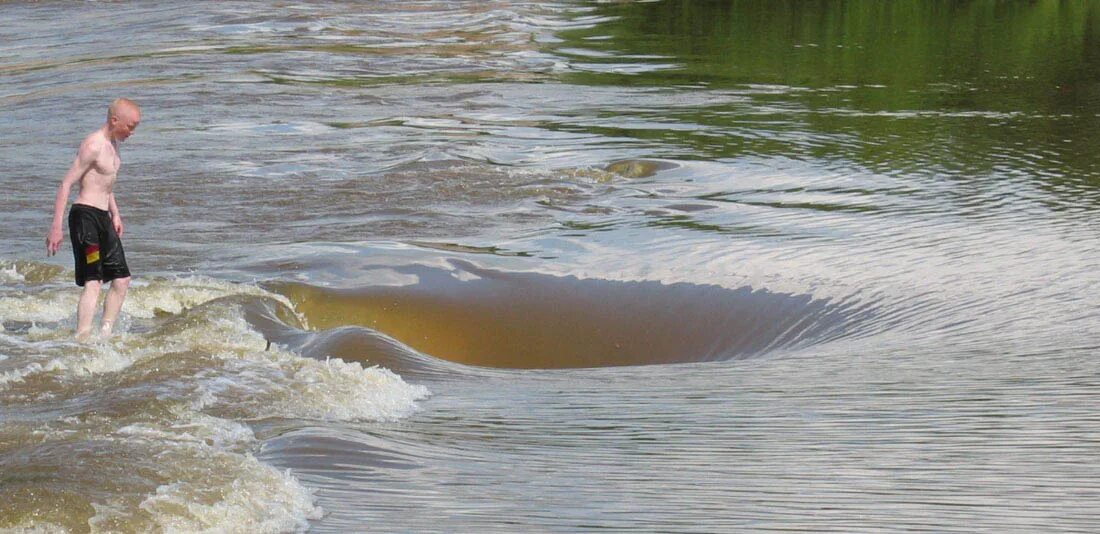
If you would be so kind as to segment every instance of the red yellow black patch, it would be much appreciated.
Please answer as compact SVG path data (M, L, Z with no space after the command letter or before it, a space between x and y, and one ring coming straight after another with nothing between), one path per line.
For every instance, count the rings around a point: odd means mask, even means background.
M99 245L88 245L85 251L86 259L86 263L89 264L99 261L100 257Z

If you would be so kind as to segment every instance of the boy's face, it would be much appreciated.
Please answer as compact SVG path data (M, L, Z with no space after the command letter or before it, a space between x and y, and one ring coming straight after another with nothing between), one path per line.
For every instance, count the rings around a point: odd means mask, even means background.
M130 108L124 108L116 115L111 117L110 132L113 138L119 141L123 141L130 136L140 123L140 112Z

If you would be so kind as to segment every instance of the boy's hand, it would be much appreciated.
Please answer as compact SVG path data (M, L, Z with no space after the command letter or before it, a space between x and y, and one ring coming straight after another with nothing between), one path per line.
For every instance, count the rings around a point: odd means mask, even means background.
M51 256L57 253L61 246L61 242L63 238L63 233L61 228L51 228L46 240L47 250L47 255Z

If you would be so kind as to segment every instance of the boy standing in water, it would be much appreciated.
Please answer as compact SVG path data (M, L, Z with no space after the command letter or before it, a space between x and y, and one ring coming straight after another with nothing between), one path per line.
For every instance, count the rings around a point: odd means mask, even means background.
M77 339L83 341L90 337L93 317L102 285L110 281L110 288L105 300L101 335L109 336L119 313L131 279L120 240L124 227L115 199L113 189L121 163L119 144L131 135L140 122L141 112L137 104L127 99L120 98L109 105L106 124L86 137L80 147L76 158L63 179L56 196L53 221L46 240L48 257L60 250L63 235L62 218L73 185L79 182L79 194L69 213L68 221L76 268L76 284L84 288L78 304Z

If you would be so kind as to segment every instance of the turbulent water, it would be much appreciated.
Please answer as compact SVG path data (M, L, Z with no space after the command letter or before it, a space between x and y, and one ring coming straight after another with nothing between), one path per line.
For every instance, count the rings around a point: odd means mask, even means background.
M925 1L535 2L0 2L0 122L4 221L0 235L0 530L20 532L385 532L770 531L1087 532L1100 525L1100 150L1100 5L1092 2ZM116 96L128 96L143 105L142 125L126 144L116 194L126 225L124 243L134 280L116 336L83 344L72 340L77 295L69 253L44 257L54 195L83 135L98 127Z

